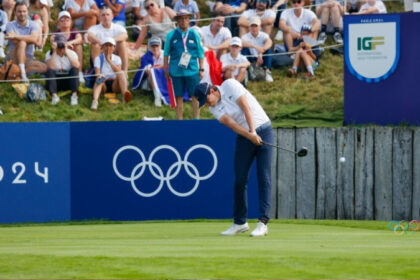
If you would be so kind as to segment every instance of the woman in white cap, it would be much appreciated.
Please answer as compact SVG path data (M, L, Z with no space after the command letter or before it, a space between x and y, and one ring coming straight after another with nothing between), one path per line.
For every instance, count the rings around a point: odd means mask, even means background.
M122 65L121 58L113 53L115 51L116 43L114 39L110 37L106 37L102 42L102 53L94 59L94 66L96 78L93 90L93 98L91 106L91 110L98 110L99 98L101 93L110 92L121 92L123 95L123 100L127 103L132 99L132 95L130 91L128 91L126 75L122 69Z
M40 48L42 49L46 42L48 36L49 30L49 16L47 8L48 3L46 0L42 0L45 3L41 3L41 0L33 0L29 0L28 12L28 16L39 25L41 32L39 39L36 45Z

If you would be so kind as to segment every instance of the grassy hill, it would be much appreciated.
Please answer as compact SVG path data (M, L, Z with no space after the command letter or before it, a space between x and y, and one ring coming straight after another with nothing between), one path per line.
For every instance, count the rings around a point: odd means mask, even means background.
M316 73L316 78L309 80L301 80L299 76L295 78L288 78L286 74L287 69L273 69L274 83L258 82L248 82L248 89L254 94L273 121L274 126L289 127L298 127L341 126L343 119L344 96L343 83L343 56L333 56L327 47L325 52L320 61L320 65ZM99 109L96 113L89 109L92 97L89 93L81 94L79 100L79 106L70 107L70 95L62 96L62 101L56 106L52 106L49 101L37 103L29 103L19 98L10 84L1 83L0 88L0 107L4 114L0 116L0 122L29 122L52 121L101 121L124 120L141 120L144 116L151 117L161 116L165 119L175 119L175 111L168 107L154 108L152 94L140 91L133 91L133 100L128 104L110 105L105 98L101 97ZM401 2L385 2L389 12L403 12L403 6ZM203 0L199 0L199 5L202 10L202 19L210 16L209 11ZM187 103L184 107L184 119L192 119L192 111L191 104ZM211 119L212 117L207 108L202 108L201 119ZM138 68L140 61L130 61L129 70ZM43 53L37 51L36 56L44 60L44 54L49 48L45 47ZM59 8L53 8L51 15L55 19ZM88 67L88 50L85 50L85 67ZM334 44L330 38L325 45L327 46ZM209 21L203 21L201 25L208 25ZM130 73L130 83L134 73ZM57 3L56 7L61 7L61 3ZM50 29L55 30L52 25Z

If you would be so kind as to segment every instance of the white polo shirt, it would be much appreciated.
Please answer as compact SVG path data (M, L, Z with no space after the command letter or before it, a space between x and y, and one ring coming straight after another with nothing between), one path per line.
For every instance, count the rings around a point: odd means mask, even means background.
M68 73L72 67L72 66L68 57L69 55L72 59L78 60L78 58L77 54L73 51L69 49L67 49L67 52L68 56L65 54L62 57L57 54L56 55L56 69L55 69L57 73ZM49 51L46 53L45 60L49 60L51 57L51 51Z
M260 31L258 35L255 37L249 32L245 34L241 37L241 39L247 42L260 47L264 46L264 45L269 38L269 35L264 32ZM251 55L256 56L258 56L258 51L254 48L249 48Z
M265 112L261 106L252 94L240 84L237 80L233 79L228 79L223 82L221 86L218 86L221 96L221 100L213 107L209 107L210 111L215 118L219 120L222 116L227 115L233 119L240 125L249 131L249 127L246 121L245 115L244 113L237 103L238 98L245 95L249 106L251 110L252 117L254 122L255 129L269 121L269 119Z
M287 25L291 27L294 31L300 33L301 29L301 27L305 24L312 26L312 21L317 18L315 14L315 13L308 9L302 8L302 12L300 16L301 17L297 17L294 12L294 9L288 9L282 12L280 19L281 20L285 20Z
M231 55L231 53L226 53L221 56L220 61L221 61L223 66L237 65L240 64L244 63L248 61L246 57L239 53L237 57L235 58L234 59ZM237 76L239 72L239 70L240 69L236 68L233 74L235 75L233 76Z
M386 7L385 6L383 2L379 0L376 0L375 4L373 6L368 3L365 3L365 4L361 6L360 11L363 11L372 8L376 7L378 9L378 13L387 13Z
M105 38L109 37L113 38L123 33L127 33L126 28L118 24L112 23L111 24L110 28L105 28L102 24L98 24L93 26L88 29L88 33L91 33L95 35L98 39L103 41Z
M269 9L265 9L264 13L260 17L257 13L256 9L249 9L251 10L246 10L240 15L244 17L245 17L249 20L253 17L258 17L261 19L274 18L276 17L276 13L273 10Z
M222 27L216 35L213 35L210 29L211 23L210 25L202 27L201 30L202 38L204 45L211 46L213 47L222 44L226 39L231 38L232 38L232 35L229 29L225 27Z
M114 79L116 78L116 74L115 73L110 66L104 57L102 68L101 69L101 64L100 57L102 54L98 56L97 56L94 61L94 68L98 68L102 71L99 72L106 78L104 79ZM119 66L121 65L121 59L119 56L112 54L111 60L114 65Z

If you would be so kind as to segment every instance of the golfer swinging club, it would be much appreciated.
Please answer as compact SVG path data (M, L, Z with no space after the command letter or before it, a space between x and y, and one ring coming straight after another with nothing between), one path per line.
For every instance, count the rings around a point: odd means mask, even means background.
M234 171L235 175L234 190L234 224L227 230L220 233L223 235L234 235L238 233L247 231L249 228L247 221L247 185L250 168L255 157L257 161L257 171L259 198L259 210L260 214L258 223L255 229L251 232L250 236L265 236L268 232L267 223L269 220L269 215L271 199L271 163L272 153L271 146L263 145L263 142L269 143L273 143L273 134L270 120L261 106L252 94L234 79L229 79L223 82L221 86L211 86L206 83L202 83L197 86L194 94L198 100L200 107L206 104L215 118L238 134L236 140L234 159Z

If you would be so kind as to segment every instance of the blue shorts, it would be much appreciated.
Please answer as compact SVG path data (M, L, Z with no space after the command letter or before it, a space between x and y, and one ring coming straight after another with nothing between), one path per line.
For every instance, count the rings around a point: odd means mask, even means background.
M179 76L171 77L173 86L174 93L176 97L183 97L186 91L190 97L194 95L195 88L199 83L200 79L198 73L197 75L187 76Z

